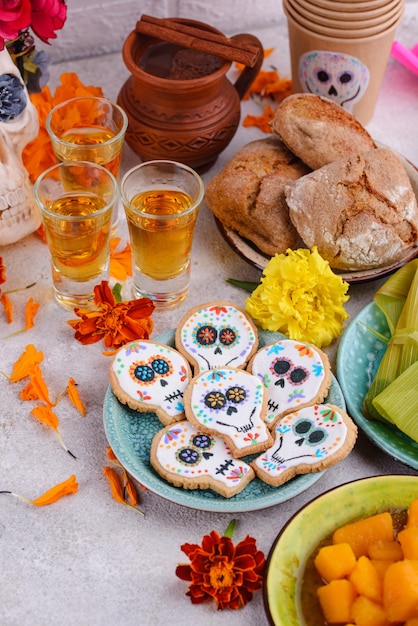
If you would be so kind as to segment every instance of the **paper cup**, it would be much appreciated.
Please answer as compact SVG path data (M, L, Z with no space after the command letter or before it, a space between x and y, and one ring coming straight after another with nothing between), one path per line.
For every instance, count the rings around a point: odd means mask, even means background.
M401 20L402 15L385 29L372 36L361 36L350 38L337 36L331 37L314 32L295 20L287 8L286 0L282 3L288 20L289 45L293 92L298 93L305 92L314 93L330 98L352 113L363 125L367 125L372 118L396 30Z
M334 25L329 25L325 26L314 19L313 15L305 11L303 16L299 10L297 10L291 0L283 0L283 5L287 14L289 15L302 26L314 33L334 38L350 38L369 37L380 33L388 28L393 24L398 22L399 18L403 16L403 5L396 9L395 13L382 22L370 26L358 27L351 28L346 25L341 26L341 22L334 21Z
M310 3L305 0L288 0L289 4L302 16L310 20L312 24L345 30L350 29L358 29L369 28L386 24L395 18L402 9L402 0L395 0L389 4L382 13L374 16L372 11L353 12L349 13L344 11L339 11L337 8L333 11L322 9L323 13L318 12L315 6L309 7Z

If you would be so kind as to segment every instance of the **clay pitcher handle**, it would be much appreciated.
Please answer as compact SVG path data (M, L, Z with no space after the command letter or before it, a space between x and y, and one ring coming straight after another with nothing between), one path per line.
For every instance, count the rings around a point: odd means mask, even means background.
M264 58L264 50L262 45L258 38L250 34L238 34L231 37L231 39L235 39L240 42L258 47L260 51L255 64L253 67L245 66L240 75L234 84L234 86L238 93L240 100L242 99L255 79L262 65Z

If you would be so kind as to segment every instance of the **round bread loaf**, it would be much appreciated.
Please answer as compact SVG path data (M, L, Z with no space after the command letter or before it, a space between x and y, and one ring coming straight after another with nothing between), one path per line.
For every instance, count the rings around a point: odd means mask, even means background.
M372 138L366 130L351 114L336 103L324 97L312 94L303 93L291 95L282 101L276 110L275 117L271 123L272 129L288 148L313 170L317 169L344 156L366 151L376 147Z
M297 179L310 171L295 155L291 153L277 137L272 136L253 141L241 148L217 175L208 183L205 194L205 200L208 207L224 226L233 229L243 237L254 243L263 253L272 256L277 253L283 253L289 248L294 248L301 244L300 237L290 220L284 190L289 181Z
M400 159L389 149L377 148L367 152L340 159L305 176L287 187L285 192L291 219L308 248L316 245L321 256L329 262L332 268L346 270L357 270L381 267L400 260L407 251L418 242L418 216L417 201L408 176Z

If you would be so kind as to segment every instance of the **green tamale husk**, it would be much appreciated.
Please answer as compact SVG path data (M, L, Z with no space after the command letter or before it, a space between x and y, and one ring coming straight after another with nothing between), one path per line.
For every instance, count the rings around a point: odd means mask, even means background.
M417 391L418 373L418 360L409 367L389 385L377 396L373 399L373 404L381 417L387 421L393 424L415 441L418 441L418 395Z
M401 374L418 359L418 344L417 340L418 326L418 258L401 268L394 274L385 283L375 294L374 301L384 314L390 331L392 335L373 382L365 397L363 408L366 418L386 421L390 421L378 411L374 405L373 400Z

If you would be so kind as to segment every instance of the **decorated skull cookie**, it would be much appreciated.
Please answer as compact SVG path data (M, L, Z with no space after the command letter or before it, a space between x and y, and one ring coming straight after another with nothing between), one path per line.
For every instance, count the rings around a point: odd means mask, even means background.
M184 393L191 379L191 371L187 360L175 349L157 342L146 340L138 340L125 345L114 356L110 370L110 380L113 391L121 402L140 412L155 412L163 424L169 424L184 419Z
M182 421L163 429L155 435L152 443L150 457L151 463L154 468L164 479L178 487L183 487L187 489L211 489L226 497L230 497L240 492L254 477L254 472L250 466L241 460L233 458L231 451L222 439L195 429L188 421Z
M231 304L222 302L206 304L196 307L187 313L179 323L175 337L176 347L190 362L194 369L194 374L219 367L227 366L237 368L244 367L258 347L258 336L256 327L246 312Z
M332 100L347 110L351 112L354 104L362 98L368 86L370 74L368 68L358 58L342 53L317 50L303 54L299 60L299 77L303 91L326 97Z
M274 442L264 420L266 405L266 397L263 385L259 378L241 369L225 368L219 368L205 372L193 378L185 394L185 407L186 417L196 428L208 433L224 438L232 450L233 456L237 458L267 449Z
M266 483L276 486L288 481L297 474L321 471L337 463L347 456L354 446L357 435L357 428L350 418L342 409L330 404L316 404L288 414L281 419L274 432L275 438L273 445L266 451L257 457L251 464L257 476Z
M269 428L273 428L279 419L284 415L296 409L322 401L327 395L331 382L331 373L329 361L326 354L313 345L288 339L284 339L262 348L258 351L249 363L248 370L262 380L267 392L267 413L265 420Z

